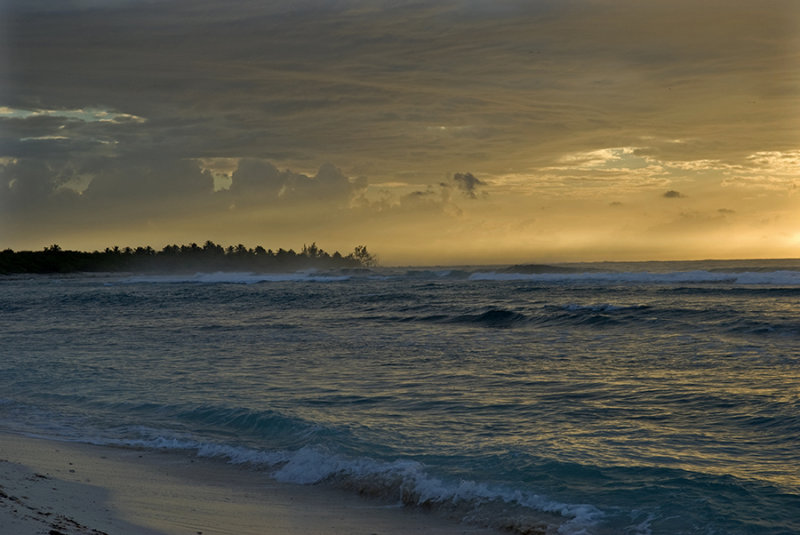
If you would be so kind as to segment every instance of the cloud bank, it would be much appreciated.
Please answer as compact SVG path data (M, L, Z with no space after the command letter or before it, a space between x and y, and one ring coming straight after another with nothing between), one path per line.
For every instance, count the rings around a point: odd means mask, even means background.
M686 257L710 244L719 255L791 255L798 245L797 165L800 152L800 80L797 73L799 3L788 0L769 0L755 5L718 0L621 3L614 1L397 2L383 6L367 0L279 2L193 0L85 2L7 0L0 8L3 42L0 65L0 246L37 247L59 240L72 247L103 247L109 239L152 243L214 239L223 242L286 236L343 248L366 241L388 261L446 261L480 243L467 259L524 261L537 253L558 257ZM679 219L682 210L717 217L720 205L737 214L721 222L730 236L723 241L702 224L681 227L682 241L648 231ZM664 192L692 192L675 203L658 202ZM688 232L699 245L684 249ZM412 259L413 245L429 252Z

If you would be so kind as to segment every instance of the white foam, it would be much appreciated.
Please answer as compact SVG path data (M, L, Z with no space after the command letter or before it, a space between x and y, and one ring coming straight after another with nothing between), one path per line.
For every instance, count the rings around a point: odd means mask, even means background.
M454 505L465 504L470 506L495 502L513 504L538 511L559 514L565 519L558 532L567 535L582 535L590 533L604 516L600 510L590 504L565 504L533 493L466 480L448 482L430 475L421 463L411 460L380 461L366 457L352 458L333 453L320 446L307 446L295 451L265 451L222 444L202 443L189 438L156 436L145 439L99 439L91 442L95 444L192 452L200 457L224 459L231 464L250 464L272 470L272 476L276 481L305 485L314 484L329 480L338 480L350 486L381 489L406 504L424 505L449 503Z
M776 271L774 272L747 272L738 274L737 278L737 282L741 284L750 284L787 285L800 285L800 272L796 271Z
M486 272L480 271L469 274L466 280L477 281L526 281L546 283L593 283L678 284L687 284L720 283L750 285L800 286L800 271L746 272L714 272L702 270L660 273L652 272L594 272L572 273L524 273ZM127 284L150 283L249 284L268 282L333 282L350 280L354 277L350 274L337 275L320 273L313 270L288 273L221 272L203 272L192 274L154 275L137 275L121 279L116 283ZM417 279L424 275L437 279L448 278L454 273L448 270L409 272L405 274L384 275L372 274L367 278L371 280L386 280L408 278Z
M698 270L696 271L661 273L645 272L618 272L552 273L524 274L526 273L477 272L470 275L469 279L476 281L528 281L548 283L553 282L566 282L578 283L582 282L662 284L691 283L761 284L768 285L791 286L800 285L800 271L750 272L741 272L735 273Z
M518 505L540 511L560 514L567 520L559 529L559 533L578 535L589 533L604 515L600 510L590 504L568 504L557 502L536 494L484 484L472 481L447 482L429 475L422 464L407 460L399 460L391 462L382 462L366 458L346 458L326 451L317 447L305 447L289 455L286 463L273 473L273 477L280 481L302 484L313 484L332 478L345 478L350 480L368 482L372 485L382 481L388 487L395 487L402 496L402 500L420 505L435 503L471 503L500 502Z
M263 451L242 447L211 443L204 443L186 438L157 436L146 439L125 439L99 438L87 441L92 444L162 450L191 452L199 457L224 459L231 464L249 464L273 467L287 462L290 458L290 454L283 451Z

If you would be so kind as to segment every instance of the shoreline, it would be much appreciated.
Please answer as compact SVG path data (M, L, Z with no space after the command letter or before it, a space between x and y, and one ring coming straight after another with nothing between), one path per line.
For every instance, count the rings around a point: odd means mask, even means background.
M211 459L194 458L177 453L93 445L36 438L0 431L0 526L17 535L227 535L330 534L397 535L415 533L442 535L497 535L499 531L466 525L437 514L367 499L342 491L316 486L304 486L276 482L265 473Z

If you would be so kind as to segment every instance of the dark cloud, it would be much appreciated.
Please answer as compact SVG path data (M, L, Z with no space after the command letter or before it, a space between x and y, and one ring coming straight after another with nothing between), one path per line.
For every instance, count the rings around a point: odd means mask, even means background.
M151 159L132 161L126 158L88 158L83 160L61 160L17 159L0 166L0 198L7 213L53 210L55 200L66 195L71 201L64 209L83 211L114 212L118 206L128 205L136 212L148 214L163 208L175 213L232 199L240 203L269 205L277 203L319 201L336 203L349 200L363 192L367 185L366 178L348 178L339 168L327 163L322 165L314 176L279 170L271 162L244 158L233 173L230 190L215 192L212 174L192 159Z
M787 22L797 8L791 2L771 2L771 8L744 13L727 2L646 2L619 9L615 2L582 3L509 1L499 7L449 0L434 3L400 2L378 7L371 1L277 3L234 0L223 4L209 0L167 2L153 9L149 2L82 2L78 8L57 1L8 1L8 56L2 71L2 104L18 108L74 109L97 106L146 118L148 123L119 130L119 151L189 157L246 157L285 161L291 165L313 161L353 162L376 169L422 168L437 176L458 160L503 168L526 147L546 142L561 151L593 149L609 128L630 139L643 134L718 140L714 143L680 147L684 158L690 150L703 150L705 157L751 147L743 137L708 136L723 130L748 128L748 139L773 140L776 122L788 121L779 110L760 105L756 123L751 109L704 106L710 95L744 91L749 85L730 81L755 66L762 92L785 82ZM107 128L94 123L82 127L87 130ZM757 20L743 26L743 15Z
M311 177L301 174L292 174L287 181L282 193L286 198L293 199L341 200L350 198L355 194L362 191L367 185L366 178L351 179L344 175L341 170L329 163L321 165L315 176Z
M478 179L471 173L455 173L453 177L453 181L458 189L466 196L472 199L477 199L477 188L486 185L486 183Z
M367 186L366 178L348 178L340 169L329 163L322 164L314 177L288 170L281 171L270 162L252 159L242 159L233 173L231 186L229 191L236 199L259 202L270 201L307 201L312 200L335 201L346 201L362 192Z
M237 195L247 195L265 193L271 196L277 196L280 192L284 184L287 180L286 173L282 173L271 163L263 160L246 158L239 161L238 165L232 176L231 186L229 191Z
M0 167L0 199L3 218L9 223L32 225L44 220L59 220L66 226L82 220L107 220L126 219L132 223L160 214L175 215L191 213L202 205L201 200L209 198L213 191L213 180L209 173L201 170L196 163L188 160L152 160L136 161L102 158L82 160L54 159L47 160L31 159L19 159Z
M438 204L442 201L442 193L436 190L430 185L426 190L417 190L409 193L403 196L401 201L404 203L419 204L417 203Z
M82 169L95 175L83 195L88 202L119 203L123 202L144 203L144 209L148 205L179 202L187 203L197 197L210 195L213 191L213 179L209 173L202 171L195 161L178 159L134 161L123 159L93 161L93 165L87 165Z
M480 198L491 183L493 200L541 191L567 154L591 154L610 147L626 147L609 168L583 166L579 180L551 183L566 199L596 174L611 199L628 200L631 172L641 166L641 180L653 187L656 178L699 192L684 177L715 161L724 169L752 166L750 154L797 150L795 59L799 3L792 0L768 0L757 7L742 2L681 0L565 2L561 0L482 2L454 0L377 3L372 0L265 2L257 0L177 0L155 4L147 0L0 0L0 185L3 231L55 220L65 229L82 220L130 220L132 226L157 215L207 221L222 213L325 202L332 212L378 190L366 184L404 183L383 201L363 200L362 206L402 207L405 214L457 212L454 198ZM219 180L231 189L213 192L212 170ZM203 161L229 161L220 169L196 164ZM721 198L708 210L736 203ZM264 209L246 223L266 217ZM490 203L470 203L475 211ZM509 216L504 204L497 217ZM474 172L450 175L457 168Z
M423 190L417 190L400 197L391 207L390 211L393 212L405 213L413 216L423 214L429 215L446 213L455 216L459 216L463 213L459 206L452 202L451 197L451 187L447 184L438 184L437 186L429 185Z
M684 195L678 191L674 190L669 190L662 195L662 197L670 199L680 198L684 198L686 196Z
M0 167L0 213L7 215L11 214L42 211L50 210L58 206L74 206L75 191L62 187L74 178L75 172L73 167L64 161L56 163L37 160L17 160Z

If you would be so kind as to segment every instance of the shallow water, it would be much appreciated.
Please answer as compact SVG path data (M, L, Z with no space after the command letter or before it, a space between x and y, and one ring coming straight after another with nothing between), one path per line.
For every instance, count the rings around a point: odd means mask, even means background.
M475 268L455 270L378 270L362 273L37 276L0 278L0 319L3 340L0 367L0 427L68 440L174 449L190 455L221 456L284 481L332 485L397 501L439 508L467 522L517 529L545 526L553 533L708 534L799 533L800 525L800 262L755 261L735 263L580 264L560 273L511 273Z

